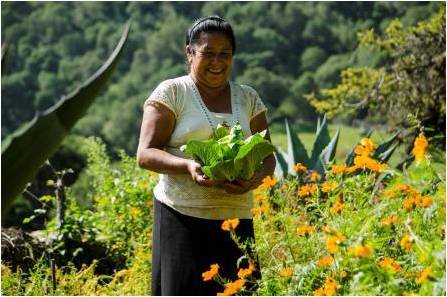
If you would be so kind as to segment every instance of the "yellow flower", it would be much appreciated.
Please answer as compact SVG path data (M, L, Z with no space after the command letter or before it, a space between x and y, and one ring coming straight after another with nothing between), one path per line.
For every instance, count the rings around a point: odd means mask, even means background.
M383 194L384 194L385 197L390 198L394 198L396 197L396 193L392 190L390 189L386 189L388 190L385 190Z
M318 260L317 262L317 266L322 267L329 266L333 264L334 262L334 258L332 256L328 255L328 256L323 257Z
M289 267L285 268L283 268L279 273L280 276L285 277L291 277L293 273L293 268Z
M314 171L312 171L309 178L311 182L317 182L319 179L320 181L321 175Z
M299 236L305 236L306 234L309 235L313 234L315 232L315 228L311 226L306 225L302 225L302 226L297 227L296 231Z
M413 208L416 204L416 200L414 196L412 197L410 197L402 201L403 207L405 210L409 210L413 209Z
M340 214L343 209L344 207L345 209L345 205L338 199L333 205L330 210L331 213L334 214Z
M354 163L356 167L357 168L368 169L375 172L383 172L387 167L387 165L378 163L377 161L366 155L359 155L354 158Z
M371 256L373 251L371 247L363 245L356 245L358 246L353 246L349 248L349 252L355 256L358 257L363 258L367 258Z
M395 259L386 257L388 258L385 258L378 261L378 264L386 269L394 271L396 271L396 272L401 270L401 266L399 265Z
M314 295L317 296L332 296L336 294L337 284L335 280L331 278L327 277L325 281L325 284L320 288L314 291Z
M345 173L347 168L346 164L337 165L333 164L331 168L331 172L335 174Z
M224 292L220 293L217 293L217 296L229 296L233 295L239 291L245 284L245 280L241 279L239 279L235 281L227 284L225 286Z
M259 188L264 189L268 189L273 188L276 184L278 180L277 177L273 177L273 179L269 176L268 176L264 178L262 182L263 182L259 187Z
M307 172L307 168L301 163L297 163L296 165L295 163L294 169L297 173L300 172Z
M254 264L250 263L248 268L243 268L239 269L238 274L237 274L240 279L242 279L246 277L246 276L250 276L252 273L252 272L256 270Z
M239 223L239 219L237 218L233 219L228 219L223 222L221 226L222 230L226 231L230 231L235 230Z
M322 190L323 192L328 193L332 191L337 187L337 183L334 181L325 181L322 185Z
M427 279L432 277L432 270L431 266L428 266L421 272L416 280L416 282L420 284L424 283Z
M392 217L388 217L383 219L381 222L383 225L388 226L394 225L394 224L398 222L398 218L393 216Z
M134 218L134 219L138 217L141 212L141 209L137 207L133 206L130 206L129 209L130 215L131 213L132 218Z
M317 188L316 184L306 184L302 186L301 186L298 191L298 196L301 197L306 197L312 195L317 189Z
M412 245L412 241L413 241L411 237L407 234L401 239L400 244L401 248L408 252L411 251Z
M420 133L418 137L416 138L414 142L414 146L412 150L413 156L414 154L415 159L418 163L426 158L426 157L428 146L429 145L427 140L423 134L424 133Z
M210 270L207 271L203 273L202 274L203 281L207 281L211 280L218 274L219 266L218 264L214 264L210 265Z

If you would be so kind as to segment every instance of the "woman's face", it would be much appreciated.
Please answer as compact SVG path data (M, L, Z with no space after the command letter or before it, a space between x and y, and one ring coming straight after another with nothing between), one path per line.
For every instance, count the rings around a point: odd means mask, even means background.
M230 40L224 35L220 33L209 33L201 32L200 37L198 42L190 46L186 46L186 51L191 68L191 73L196 80L201 84L208 87L221 87L227 83L232 67L232 63L233 59L232 54L232 46Z

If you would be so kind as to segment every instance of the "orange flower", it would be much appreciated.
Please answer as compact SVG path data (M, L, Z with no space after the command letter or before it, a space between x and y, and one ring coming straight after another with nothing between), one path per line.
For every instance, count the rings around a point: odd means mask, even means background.
M382 224L386 226L390 226L393 225L398 222L398 221L397 217L396 217L392 216L394 217L390 217L384 218L381 222Z
M426 158L426 157L428 146L429 145L427 140L423 134L424 133L420 133L418 137L416 138L414 142L414 146L412 150L412 152L415 157L415 159L418 163Z
M331 172L335 174L345 173L347 168L346 164L337 165L333 164L331 168Z
M301 163L297 163L296 165L295 163L294 169L297 173L300 172L307 172L307 168Z
M401 239L400 244L401 248L408 252L411 251L412 245L412 241L413 241L411 237L407 234Z
M301 186L298 191L298 196L301 197L306 197L312 195L317 189L317 188L316 184L306 184L302 186Z
M227 284L225 286L224 292L220 293L217 293L217 296L229 296L233 295L239 291L245 284L245 280L241 279L239 279L235 281Z
M331 213L334 214L340 214L343 209L344 207L345 209L345 205L338 199L337 200L333 205L330 210Z
M396 271L396 272L401 270L401 266L399 265L395 259L386 257L388 258L385 258L378 261L378 264L386 269L394 271Z
M285 277L291 277L293 274L293 268L289 267L285 268L283 268L279 273L280 276Z
M312 171L309 178L311 182L317 182L319 179L320 181L321 175L314 171Z
M365 137L361 139L360 144L365 147L365 148L371 152L375 150L377 146L370 138Z
M433 202L433 200L430 196L426 195L418 195L415 200L415 203L417 206L425 208L431 206Z
M327 277L325 281L325 284L320 288L314 291L314 295L317 296L331 296L336 294L337 284L335 280L331 278Z
M246 276L250 276L252 273L252 272L256 270L254 264L250 263L248 268L242 269L244 268L239 269L238 274L237 274L240 279L242 279L246 277Z
M335 236L333 235L329 236L326 240L326 247L329 252L329 253L333 254L338 250L338 246L341 242L345 240L345 239L344 235L337 231Z
M421 284L425 282L428 279L432 277L432 270L431 266L428 266L421 272L416 280L417 283Z
M354 153L357 155L364 156L368 156L371 152L372 151L367 148L361 145L359 145L354 149Z
M318 260L317 262L317 266L322 267L329 266L333 264L334 262L334 258L332 256L328 255L328 256L323 257Z
M337 183L334 181L325 181L322 185L322 190L323 192L328 193L332 191L337 187Z
M416 204L416 200L414 196L412 197L410 197L402 201L403 205L403 207L405 210L409 210L413 209L413 208Z
M367 258L371 256L373 252L371 247L363 245L356 245L358 246L353 246L349 248L349 252L352 254L357 257L363 258Z
M315 228L311 226L305 225L301 225L303 226L297 227L296 231L299 236L305 236L306 234L309 235L313 234L315 232Z
M237 218L233 219L228 219L223 222L221 226L222 230L226 231L230 231L235 230L239 223L239 219Z
M210 265L210 270L207 271L203 273L202 274L203 281L207 281L211 280L218 274L219 266L218 264L214 264Z
M357 168L369 169L370 170L376 172L383 172L387 167L387 165L378 163L377 161L366 155L359 155L354 158L354 163Z
M277 177L273 177L273 179L269 176L268 176L263 179L263 183L259 186L261 189L268 189L273 188L276 184L278 180Z

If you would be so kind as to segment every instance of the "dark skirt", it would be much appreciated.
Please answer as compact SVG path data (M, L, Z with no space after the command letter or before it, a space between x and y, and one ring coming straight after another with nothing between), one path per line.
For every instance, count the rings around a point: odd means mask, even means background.
M184 295L215 295L219 292L223 292L224 288L214 281L203 281L202 273L210 269L210 265L216 263L220 266L219 273L223 277L233 281L237 279L237 260L244 255L231 238L230 233L221 229L222 220L208 220L184 215L178 212L155 199L154 204L154 209L152 259L152 295L156 296L167 295L175 296ZM236 231L241 240L254 239L253 223L251 219L241 219ZM240 267L247 268L249 263L244 260ZM259 277L259 271L253 275ZM259 268L258 263L255 264Z

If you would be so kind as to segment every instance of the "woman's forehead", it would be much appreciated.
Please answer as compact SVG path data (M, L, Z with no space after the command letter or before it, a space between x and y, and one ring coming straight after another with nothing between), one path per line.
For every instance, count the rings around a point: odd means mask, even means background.
M216 48L232 50L232 45L228 37L225 35L221 33L217 32L201 32L198 39L197 45L198 45L203 48Z

